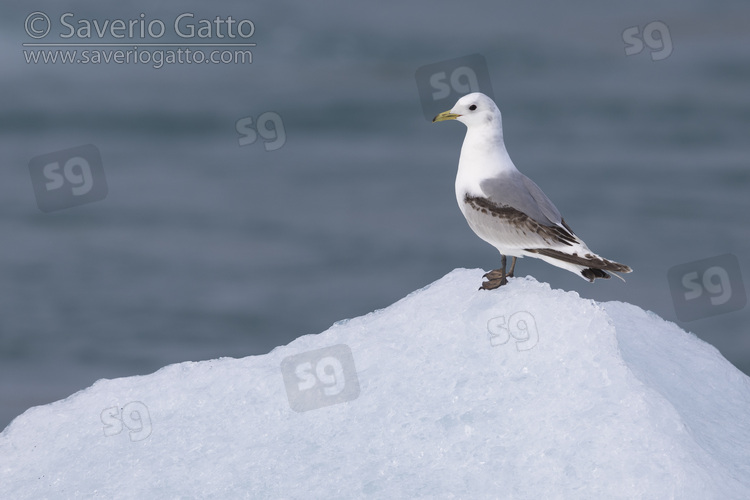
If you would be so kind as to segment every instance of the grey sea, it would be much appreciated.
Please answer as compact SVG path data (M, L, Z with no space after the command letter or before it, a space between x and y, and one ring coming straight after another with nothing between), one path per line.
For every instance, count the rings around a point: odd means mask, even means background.
M608 3L596 2L272 2L146 2L4 3L0 8L0 238L0 429L28 408L62 399L100 379L147 374L171 363L263 354L302 335L319 333L337 321L383 308L459 267L492 269L499 266L499 254L470 231L456 205L453 183L465 127L455 122L432 124L427 117L450 108L459 96L476 89L492 94L502 111L506 145L517 167L543 188L575 231L598 254L633 267L625 282L615 279L590 284L568 272L529 258L520 261L516 272L598 301L627 301L649 310L710 342L740 369L750 374L750 320L745 291L750 270L750 3L738 1L675 1Z

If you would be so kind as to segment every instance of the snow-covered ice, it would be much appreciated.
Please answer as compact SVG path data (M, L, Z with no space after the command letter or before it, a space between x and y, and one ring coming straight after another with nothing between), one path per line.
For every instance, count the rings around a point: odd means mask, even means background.
M387 308L337 324L321 334L304 336L263 356L182 363L168 366L151 375L100 381L62 401L28 410L0 433L0 499L63 498L557 498L750 499L750 379L725 360L716 349L653 314L622 302L597 303L522 277L493 292L477 291L483 270L457 270Z

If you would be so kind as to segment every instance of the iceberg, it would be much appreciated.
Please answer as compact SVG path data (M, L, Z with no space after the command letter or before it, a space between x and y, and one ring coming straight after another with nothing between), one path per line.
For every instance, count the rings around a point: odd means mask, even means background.
M458 269L382 310L340 322L320 334L304 336L265 355L174 364L149 375L100 381L64 400L26 410L0 434L0 498L368 498L614 498L750 499L750 379L723 358L715 348L650 312L622 302L598 303L526 277L491 292L478 290L483 270Z

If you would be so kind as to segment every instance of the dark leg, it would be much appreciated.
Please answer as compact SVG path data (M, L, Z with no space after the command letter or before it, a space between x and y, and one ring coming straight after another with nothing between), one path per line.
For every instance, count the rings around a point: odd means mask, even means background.
M485 274L484 277L488 278L488 281L482 283L480 289L489 290L495 289L503 285L507 284L507 275L505 269L506 269L507 259L505 255L501 255L501 269L496 269ZM515 265L515 256L513 261L513 265Z
M516 263L517 257L513 256L511 266L506 276L509 277L514 277L514 270Z
M507 260L505 255L501 255L501 263L502 267L500 269L496 269L482 275L490 280L501 279L506 276L505 271Z

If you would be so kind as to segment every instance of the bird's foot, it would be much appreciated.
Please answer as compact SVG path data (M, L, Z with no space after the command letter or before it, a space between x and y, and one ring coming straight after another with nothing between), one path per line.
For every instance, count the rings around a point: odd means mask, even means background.
M484 278L488 278L490 280L502 279L503 277L507 277L505 271L502 269L496 269L491 271L484 274L483 276Z
M481 286L479 290L492 290L504 285L508 284L507 277L512 277L508 274L506 274L504 270L500 269L496 269L485 274L483 277L488 278L488 281L484 281Z
M508 283L506 279L499 279L497 280L484 281L479 289L480 290L493 290Z

